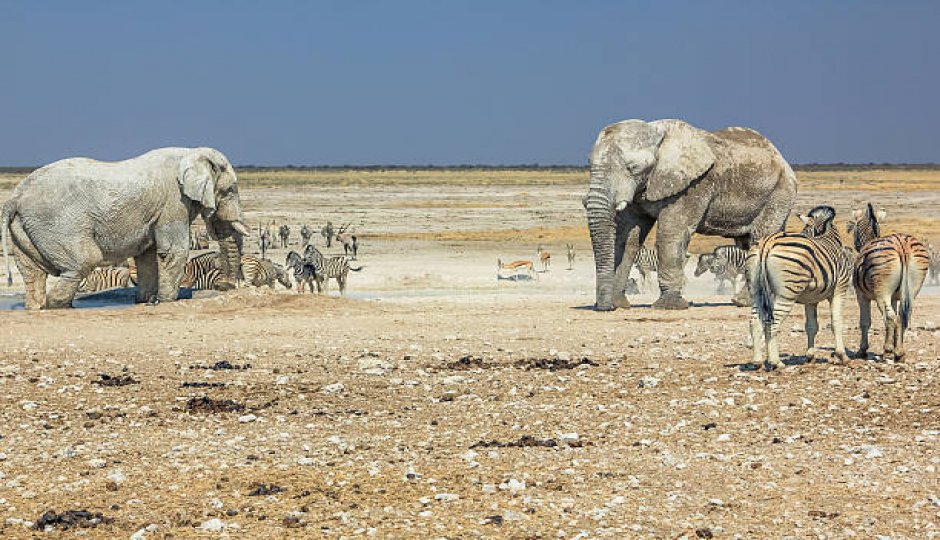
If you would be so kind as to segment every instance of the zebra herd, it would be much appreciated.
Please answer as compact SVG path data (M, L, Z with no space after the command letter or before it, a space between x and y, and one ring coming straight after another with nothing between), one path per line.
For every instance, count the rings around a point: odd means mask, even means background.
M295 251L291 251L287 254L286 265L292 272L300 293L304 293L305 285L313 293L313 283L316 282L317 292L322 294L325 290L329 279L336 279L341 295L345 296L346 285L349 271L360 272L364 267L351 267L349 260L346 256L340 256L324 257L320 251L312 244L308 244L302 256Z

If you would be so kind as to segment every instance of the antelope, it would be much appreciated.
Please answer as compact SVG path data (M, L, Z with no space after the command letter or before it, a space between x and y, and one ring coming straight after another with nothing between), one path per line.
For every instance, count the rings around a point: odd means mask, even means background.
M539 257L541 264L543 272L547 272L550 265L551 255L548 251L544 251L540 244L537 249L537 253Z
M511 270L518 272L519 268L524 268L527 274L531 275L535 275L534 266L531 261L523 260L518 260L505 264L502 263L501 259L498 259L498 277L500 271L504 269Z
M575 252L573 244L566 244L567 254L568 266L568 270L573 270L573 263L575 259Z

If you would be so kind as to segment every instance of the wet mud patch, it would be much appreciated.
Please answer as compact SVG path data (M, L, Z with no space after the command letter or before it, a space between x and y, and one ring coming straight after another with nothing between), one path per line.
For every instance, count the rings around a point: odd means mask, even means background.
M560 370L569 370L585 366L599 366L599 364L585 357L578 360L572 360L557 358L531 358L517 361L514 365L527 371L538 369L543 369L554 372Z
M134 379L130 375L118 376L113 376L103 373L99 373L99 380L92 381L92 384L108 387L117 387L135 384L139 384L139 381Z
M246 406L233 400L218 400L204 396L190 398L187 402L186 409L192 414L207 414L231 412L241 412L246 410Z
M113 523L113 519L105 516L100 512L92 512L85 510L71 510L60 513L58 513L53 510L47 510L35 523L35 530L44 531L48 528L58 528L64 530L68 530L72 528L94 528L101 524L109 524Z

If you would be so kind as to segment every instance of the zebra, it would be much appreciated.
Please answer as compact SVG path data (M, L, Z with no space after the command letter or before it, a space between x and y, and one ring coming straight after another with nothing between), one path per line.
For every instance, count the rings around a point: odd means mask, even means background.
M209 246L210 237L207 231L191 231L190 242L190 250L200 250L209 249L210 245Z
M936 285L940 284L940 251L929 242L926 245L929 258L929 279L928 283L932 285Z
M313 293L313 284L316 277L315 270L312 264L306 263L302 257L295 251L290 251L286 258L285 265L287 269L292 271L294 279L298 286L298 292L303 294L305 287L309 287L310 292Z
M273 289L275 288L275 281L279 282L286 288L291 289L292 285L286 272L284 267L269 260L246 255L241 257L241 267L243 280L248 284L255 287L268 286Z
M285 224L280 226L278 234L282 248L287 248L289 243L290 231L290 227Z
M818 329L817 306L823 300L829 300L832 314L832 324L835 340L835 355L843 362L848 360L843 343L842 332L843 323L842 306L851 279L852 261L844 252L839 233L833 224L835 210L829 206L817 206L806 215L798 216L805 226L801 233L780 232L764 237L751 249L747 261L747 273L752 302L750 325L750 341L753 348L753 363L759 367L763 362L764 345L771 368L781 367L777 337L779 328L791 311L794 302L804 304L806 318L805 327L807 338L806 359L813 360L816 354L814 344Z
M79 292L88 292L90 293L103 291L115 288L126 288L130 285L131 277L130 270L125 267L97 267L87 276L81 282L78 289Z
M314 269L315 277L317 284L318 293L323 293L325 289L327 281L331 278L335 278L338 284L341 295L345 296L345 291L348 274L350 270L357 272L363 269L363 267L354 268L350 266L348 258L344 256L324 257L314 245L310 243L305 250L303 257L304 262L312 265Z
M724 245L715 247L712 253L700 255L693 275L697 277L709 271L715 275L718 282L717 294L722 294L724 290L724 281L731 282L733 294L737 292L737 277L745 275L747 252L739 247L731 245Z
M550 264L551 260L551 254L547 251L543 250L542 246L540 244L537 248L537 254L539 258L541 265L543 273L549 271Z
M869 345L868 335L871 324L871 302L874 301L884 317L885 332L884 359L892 356L896 362L904 358L904 335L909 325L913 301L921 290L930 266L929 256L925 245L915 238L905 234L880 235L880 223L885 217L885 211L875 212L870 202L866 212L853 211L854 224L850 228L858 254L854 270L854 282L860 313L861 340L856 357L866 358Z
M575 252L573 244L568 243L566 246L568 266L568 270L573 270L573 264L575 260Z
M195 280L189 284L189 288L201 290L215 290L223 277L222 271L218 268L210 268L198 275Z
M658 272L658 256L656 250L647 248L641 245L634 259L634 264L639 272L641 277L639 285L645 288L650 289L655 289L655 284L652 279L652 272Z
M207 288L205 287L197 287L194 285L200 278L211 270L221 270L221 263L218 252L209 252L194 257L185 264L182 277L180 281L180 287L189 288Z
M358 241L357 236L346 233L341 234L337 234L336 237L343 245L344 249L344 254L348 256L351 251L352 255L351 260L356 260L358 251Z
M300 232L302 239L303 246L308 245L313 234L313 230L306 224L304 224L301 229Z

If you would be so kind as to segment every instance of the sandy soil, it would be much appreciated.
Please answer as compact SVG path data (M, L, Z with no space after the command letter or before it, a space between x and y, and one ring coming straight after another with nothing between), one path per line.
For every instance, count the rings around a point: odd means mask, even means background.
M0 537L173 538L801 538L940 538L940 386L940 287L927 287L917 301L906 364L857 359L848 366L804 362L801 309L786 322L781 350L794 354L782 372L750 371L743 366L750 354L743 344L747 312L715 294L710 280L690 280L689 294L698 304L686 313L652 311L652 294L637 296L634 310L593 313L593 268L577 205L581 189L572 186L426 187L386 187L370 192L336 188L243 190L250 220L287 222L298 232L300 223L350 222L364 237L348 297L302 295L287 290L249 290L163 305L47 312L0 311ZM552 269L532 281L496 280L496 257L533 259L539 242L553 253ZM932 217L940 192L930 191L881 198L891 213L912 218ZM71 529L52 518L47 534L28 528L49 511L88 510L96 526L78 514ZM841 211L870 193L807 191L800 201L837 200ZM854 300L847 310L846 339L851 350L859 341ZM559 229L577 243L578 258L569 272ZM460 238L481 231L508 231L504 240ZM415 232L454 233L453 240L413 237ZM881 323L875 323L874 350L881 351ZM824 328L818 340L831 348L832 333ZM524 236L532 229L548 231L543 239Z

